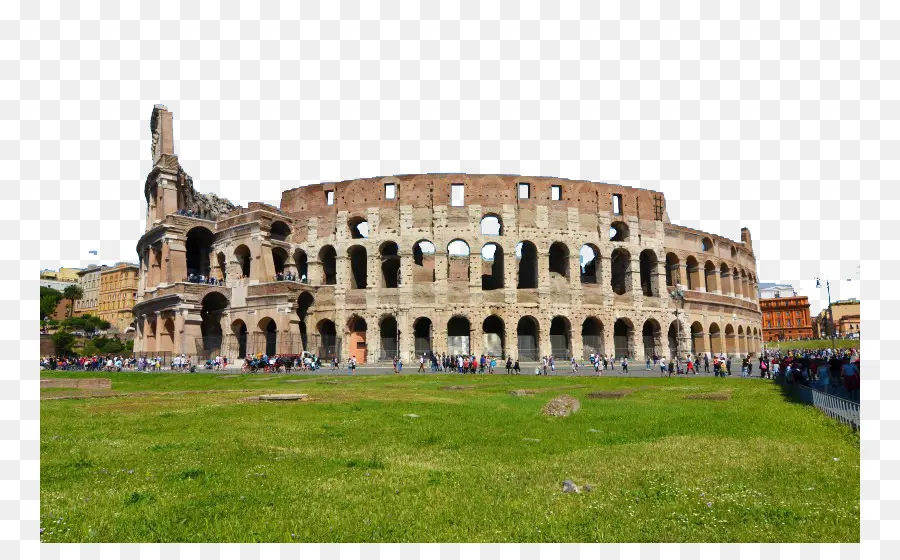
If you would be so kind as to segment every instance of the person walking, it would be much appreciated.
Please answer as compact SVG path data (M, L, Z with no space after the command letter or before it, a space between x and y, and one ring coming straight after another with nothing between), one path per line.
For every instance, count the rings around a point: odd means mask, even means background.
M623 375L627 375L628 373L628 362L627 357L623 357L622 359L622 363Z
M576 358L572 355L571 362L571 369L573 373L577 373L578 369Z
M419 367L418 372L423 372L423 374L425 370L424 368L425 360L425 356L424 354L419 357Z
M511 372L512 366L512 361L511 357L508 357L506 363L506 373L508 376Z
M516 375L519 375L520 373L520 364L518 358L515 361L514 367L514 371Z
M670 367L668 368L666 367L666 363L664 359L660 357L658 362L661 373L661 377L665 376L667 370L667 368L669 372L669 376L671 376L671 358L669 363Z
M704 365L704 371L705 373L709 373L709 360L708 355L704 355L703 359Z

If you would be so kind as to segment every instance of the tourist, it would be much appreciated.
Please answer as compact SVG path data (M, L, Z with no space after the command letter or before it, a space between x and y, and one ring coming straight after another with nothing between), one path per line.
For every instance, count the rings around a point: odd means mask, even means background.
M544 375L548 375L548 364L547 357L543 355L542 360L542 370Z
M577 373L578 369L578 364L577 366L576 358L572 355L571 362L571 369L573 373Z
M519 375L520 373L520 364L518 358L515 360L514 367L515 368L513 368L516 375Z
M489 366L490 370L489 371L492 375L497 364L496 358L493 355L490 360Z
M507 358L506 365L506 371L507 375L511 374L512 366L512 361L511 356Z
M417 371L418 372L425 372L424 368L425 360L425 356L423 353L419 358L419 367Z
M709 373L709 359L708 355L704 354L703 358L704 366L704 371L705 373Z
M627 357L623 356L622 361L623 376L628 374L628 362Z
M661 377L665 376L667 369L665 360L661 356L658 361L658 365L661 373ZM672 368L672 367L668 367L670 377ZM670 359L668 364L671 366L673 361Z

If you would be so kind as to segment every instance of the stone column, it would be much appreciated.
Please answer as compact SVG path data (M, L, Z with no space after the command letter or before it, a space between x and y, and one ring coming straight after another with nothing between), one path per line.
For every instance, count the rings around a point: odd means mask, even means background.
M154 352L156 349L156 340L155 333L152 326L157 325L155 314L152 313L144 316L144 329L145 337L144 352Z
M164 245L164 253L163 258L166 283L172 284L172 283L185 281L187 276L186 257L186 249L183 241L172 239L167 239Z
M325 285L323 264L317 260L309 260L307 264L308 269L307 273L309 284L314 285Z
M340 286L344 289L350 289L351 281L350 258L345 255L338 255L336 259L336 286ZM317 268L324 272L324 269L321 264L321 263L316 262Z
M179 314L182 327L180 332L180 336L176 336L176 353L183 353L194 357L193 362L196 363L196 340L202 336L201 324L202 320L199 309L195 311L184 310ZM180 330L176 324L176 331Z
M643 302L643 290L641 285L640 268L640 259L632 257L631 262L630 283L632 294L636 302Z
M612 296L614 295L611 284L612 280L611 267L611 259L609 255L604 255L598 259L600 266L600 271L598 281L599 286L602 288L602 293L606 295L605 299L611 303Z

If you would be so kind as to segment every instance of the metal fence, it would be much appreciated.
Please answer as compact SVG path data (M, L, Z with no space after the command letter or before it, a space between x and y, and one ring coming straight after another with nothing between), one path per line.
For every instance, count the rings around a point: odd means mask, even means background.
M570 356L568 336L562 335L550 335L551 351L552 357L556 360L568 360Z
M598 354L605 354L604 347L603 337L599 335L583 335L583 358L588 359L591 354L597 355Z
M635 349L630 337L626 336L614 336L614 358L619 359L626 357L633 360L635 354Z
M453 355L461 355L459 354L467 355L470 351L470 336L447 336L448 348L448 354Z
M134 352L133 357L138 360L142 358L148 359L159 359L161 362L161 367L166 368L171 367L173 352Z
M530 335L518 335L518 359L525 362L534 361L538 361L539 357L539 349L538 349L535 337Z
M801 402L814 406L830 417L849 426L854 430L859 430L860 422L860 404L819 390L805 385L790 382L779 376L776 380L782 387Z

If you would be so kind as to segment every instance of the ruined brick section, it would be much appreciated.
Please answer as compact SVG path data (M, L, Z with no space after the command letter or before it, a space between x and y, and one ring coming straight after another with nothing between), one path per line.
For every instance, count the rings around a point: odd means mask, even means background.
M702 351L743 355L759 352L761 328L756 292L756 259L748 229L736 241L669 223L661 192L608 184L546 177L452 174L401 175L311 185L285 191L279 208L259 203L232 209L208 220L177 215L188 199L177 197L179 178L177 156L161 152L147 182L147 192L174 191L175 198L159 197L137 248L141 260L136 351L240 356L257 352L297 353L303 350L372 362L399 355L410 362L418 351L490 353L525 358L546 355L583 357L592 351L633 357ZM223 287L183 283L191 272L223 280ZM684 289L684 303L675 303L668 294L679 285ZM482 231L482 225L497 220L500 234ZM589 247L596 259L581 259L582 247Z

